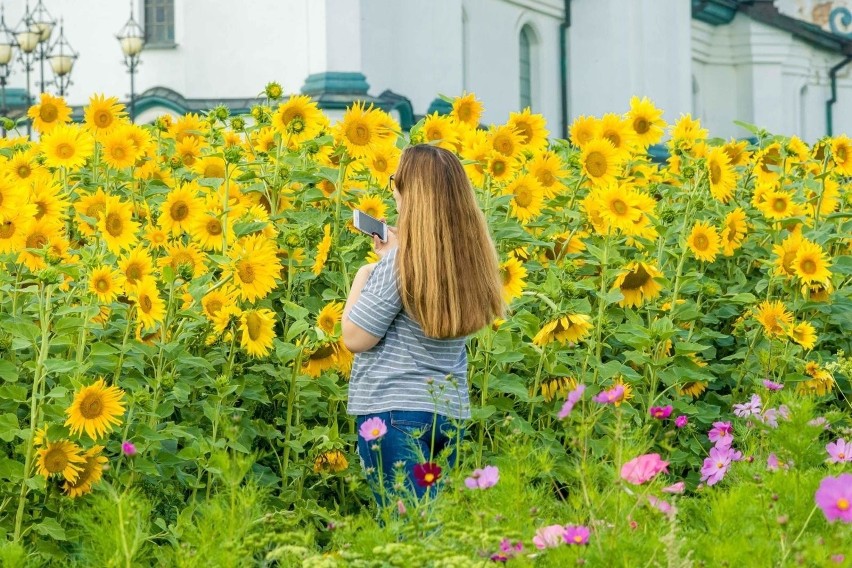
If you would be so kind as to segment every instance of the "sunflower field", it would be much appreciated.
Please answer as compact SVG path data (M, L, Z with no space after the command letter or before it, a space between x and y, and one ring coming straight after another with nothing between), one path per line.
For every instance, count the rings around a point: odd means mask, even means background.
M234 117L225 107L142 125L131 123L117 98L93 95L79 123L64 100L46 94L29 110L34 136L6 118L0 151L0 558L3 566L482 566L487 564L629 566L852 566L852 286L852 141L844 135L808 143L743 124L753 135L741 141L712 138L691 115L667 125L653 102L635 97L626 113L575 119L568 140L551 138L544 118L525 109L498 125L481 126L482 103L469 93L451 100L452 113L426 115L407 133L382 109L355 102L335 123L306 95L282 99L280 86L271 82L249 114ZM346 412L347 380L353 359L340 338L342 306L357 268L376 259L370 239L352 229L352 209L395 222L390 182L404 147L437 144L460 156L488 220L500 258L508 315L468 340L473 418L458 441L458 464L425 464L439 497L401 497L377 511L354 449L359 432ZM648 147L665 141L669 156L664 164L649 159Z

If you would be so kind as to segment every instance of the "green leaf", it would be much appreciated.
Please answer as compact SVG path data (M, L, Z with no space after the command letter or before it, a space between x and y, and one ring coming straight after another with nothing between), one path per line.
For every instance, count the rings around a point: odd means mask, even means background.
M12 441L19 428L19 424L17 416L11 413L0 415L0 439L7 442Z
M43 536L48 536L55 540L59 540L62 541L67 540L64 528L53 518L45 518L42 522L34 526L35 531Z
M0 376L4 381L11 382L16 382L18 378L18 372L15 366L10 361L4 360L0 360Z

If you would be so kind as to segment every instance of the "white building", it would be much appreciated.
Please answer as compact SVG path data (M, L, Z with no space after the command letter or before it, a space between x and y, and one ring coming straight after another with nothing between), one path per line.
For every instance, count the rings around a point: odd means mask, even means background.
M626 111L632 95L649 96L672 122L682 113L693 113L718 137L747 136L734 120L757 124L777 133L798 134L810 142L829 132L852 132L852 66L838 66L852 55L852 36L844 34L843 17L846 0L420 0L136 0L132 12L149 36L135 80L137 120L147 121L164 112L202 111L220 102L241 110L249 107L268 81L278 81L287 93L309 92L333 115L354 99L368 99L395 113L405 127L427 112L447 109L437 95L453 96L473 90L486 105L485 123L505 121L509 113L528 105L546 117L553 136L565 136L565 127L578 115ZM83 105L95 91L129 99L129 79L115 35L131 15L129 2L117 0L41 0L53 18L63 17L65 37L79 53L67 97L72 105ZM2 0L7 25L16 26L25 12L25 0ZM20 63L14 63L8 87L24 90L26 81ZM38 62L31 79L31 92L38 94ZM829 125L827 103L832 97L832 84L837 88Z

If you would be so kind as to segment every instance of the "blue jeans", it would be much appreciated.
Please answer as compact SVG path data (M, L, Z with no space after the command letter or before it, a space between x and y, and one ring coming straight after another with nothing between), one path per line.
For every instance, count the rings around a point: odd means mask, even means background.
M380 417L387 426L387 432L382 438L368 442L359 435L357 449L369 484L379 505L389 506L402 496L415 496L420 500L428 490L433 498L437 490L437 484L431 485L428 489L417 484L414 474L414 465L436 461L443 469L441 473L442 478L449 473L447 469L455 466L457 445L464 433L460 421L430 412L394 410L370 415L359 415L356 422L358 429L369 418ZM398 472L402 483L397 483ZM381 492L384 484L384 498ZM381 484L378 478L381 471Z

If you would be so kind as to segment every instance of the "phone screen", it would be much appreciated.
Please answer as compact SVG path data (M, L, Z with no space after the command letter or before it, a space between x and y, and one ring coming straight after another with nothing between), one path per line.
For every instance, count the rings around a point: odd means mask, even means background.
M357 229L367 234L377 234L382 241L386 241L387 235L387 225L359 210L354 211L354 224Z

